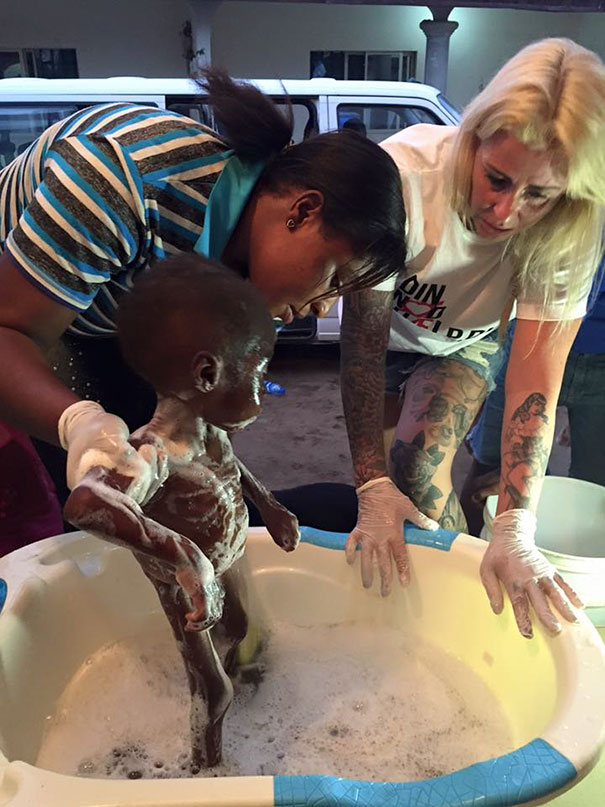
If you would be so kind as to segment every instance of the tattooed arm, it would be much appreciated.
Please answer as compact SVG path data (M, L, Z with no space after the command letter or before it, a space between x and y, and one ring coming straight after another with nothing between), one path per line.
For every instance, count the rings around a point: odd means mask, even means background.
M570 605L582 606L577 596L535 546L536 517L535 512L552 443L556 407L566 359L579 325L579 319L558 327L556 323L519 320L513 342L505 386L506 398L502 437L502 461L498 513L493 523L492 538L482 560L480 574L493 610L498 615L504 607L502 585L510 598L519 630L527 639L533 635L529 604L543 624L551 633L558 633L562 628L550 607L551 603L566 620L575 621L576 617Z
M355 562L356 550L360 546L362 583L366 588L372 585L375 564L379 569L382 596L387 596L391 587L393 563L402 585L409 581L409 564L403 537L403 525L406 520L426 529L436 529L438 525L418 510L410 500L389 479L383 445L384 395L384 369L392 296L390 292L367 290L345 296L341 340L341 379L343 403L353 462L358 501L358 518L356 527L346 541L346 558L349 563Z
M385 356L388 340L392 302L392 292L368 290L347 294L343 299L343 316L341 332L341 385L344 411L352 458L356 488L367 481L388 475L383 442L385 367Z
M540 328L538 321L518 320L512 346L505 387L506 400L501 441L502 464L498 513L517 508L529 509L535 512L552 445L557 403L567 357L581 321L575 320L565 325L557 332L558 322L543 322Z

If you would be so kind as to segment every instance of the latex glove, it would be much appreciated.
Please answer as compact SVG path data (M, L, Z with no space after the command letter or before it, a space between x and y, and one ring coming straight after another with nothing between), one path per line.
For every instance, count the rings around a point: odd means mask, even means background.
M494 613L500 614L504 606L501 582L508 593L519 630L524 637L531 638L533 633L530 615L530 603L545 627L553 634L560 632L561 626L550 607L548 599L566 620L573 622L578 620L569 602L578 607L583 607L579 597L535 546L536 517L530 510L514 509L502 513L494 519L492 531L493 536L484 555L480 569L481 578Z
M374 561L377 565L381 580L381 594L386 597L391 590L392 574L392 564L394 560L400 582L404 585L409 582L409 561L403 535L403 521L409 521L423 529L434 530L439 526L437 522L420 512L406 495L402 494L388 476L368 481L357 490L358 502L358 518L356 527L347 539L345 547L346 558L349 564L354 564L357 546L361 546L361 576L364 587L369 588L373 583Z
M60 444L67 452L67 485L72 490L92 467L99 466L114 470L121 475L131 478L132 482L124 492L139 504L143 504L150 499L168 475L166 455L160 443L147 443L136 449L128 443L129 429L122 419L106 412L100 404L92 401L79 401L67 408L60 417L58 427Z

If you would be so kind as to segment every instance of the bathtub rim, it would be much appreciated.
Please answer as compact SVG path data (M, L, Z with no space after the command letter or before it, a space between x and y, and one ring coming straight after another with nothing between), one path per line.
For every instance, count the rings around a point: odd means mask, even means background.
M578 625L565 625L562 632L554 641L561 641L570 661L575 658L579 685L557 712L542 735L507 754L477 763L441 777L413 782L371 782L327 776L226 777L206 780L246 788L251 800L237 801L243 805L322 805L351 805L351 788L370 803L380 804L389 793L389 803L412 804L419 795L432 798L425 804L455 807L468 803L469 790L481 780L482 807L497 807L531 801L552 795L589 771L596 762L605 739L605 692L597 705L602 724L599 733L587 736L582 723L580 705L586 691L597 692L605 670L605 652L599 636L587 617L580 613ZM100 797L99 784L123 785L140 801L146 784L171 783L192 783L199 788L198 779L122 781L79 778L50 772L18 760L10 762L0 753L1 797L7 782L15 781L14 774L23 784L25 771L36 780L44 792L76 782L90 784L91 805ZM477 567L487 545L484 540L440 530L438 535L406 526L407 544L423 547L422 551L441 551L464 556ZM62 548L91 537L84 533L69 533L32 544L0 559L0 574L4 575L4 567L27 568L36 557L42 564L51 549L58 546ZM302 538L305 543L342 552L347 535L302 528ZM511 802L512 793L503 786L498 788L485 787L484 773L488 770L499 775L502 781L522 780L522 784ZM250 539L267 540L269 536L264 528L250 528ZM581 648L594 663L580 664L577 659ZM450 791L440 802L438 792L444 793L452 788L455 794L466 793L454 802ZM214 785L209 803L219 805L233 802L217 800ZM273 798L268 802L266 781L271 782ZM51 577L61 564L45 567ZM203 802L198 789L196 804L206 804L206 793ZM26 801L6 801L7 805L27 804ZM317 800L319 790L325 794L326 801ZM11 606L11 588L9 580L8 610ZM145 796L150 807L155 803ZM286 801L294 794L296 801ZM263 780L262 788L256 780Z

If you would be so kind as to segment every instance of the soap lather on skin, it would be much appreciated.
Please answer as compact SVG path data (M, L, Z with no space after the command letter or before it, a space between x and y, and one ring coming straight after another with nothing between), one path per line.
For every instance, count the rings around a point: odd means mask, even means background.
M121 304L118 327L124 357L156 390L158 401L152 420L131 436L133 454L163 465L163 483L141 507L130 495L134 481L119 468L91 467L66 502L64 516L76 526L130 549L155 588L184 660L191 694L190 727L192 747L191 770L220 763L222 746L222 722L234 694L227 672L235 660L235 650L247 631L247 620L233 565L244 553L248 527L248 514L243 493L255 504L273 539L285 552L295 549L299 541L298 520L286 510L235 456L227 433L253 422L260 413L264 375L276 341L272 321L260 294L252 285L233 274L196 256L180 256L158 265L144 275ZM219 621L226 641L219 658L214 646L211 629Z

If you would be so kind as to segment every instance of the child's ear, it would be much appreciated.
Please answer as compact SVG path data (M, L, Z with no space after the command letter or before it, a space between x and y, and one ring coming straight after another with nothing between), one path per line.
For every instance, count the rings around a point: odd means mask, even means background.
M206 351L200 351L194 356L191 366L192 378L195 388L201 392L210 392L215 388L220 378L222 370L222 361L212 354Z

